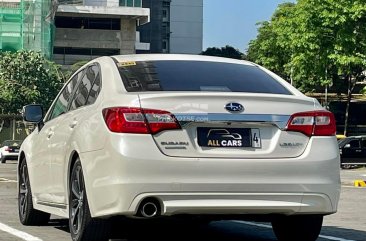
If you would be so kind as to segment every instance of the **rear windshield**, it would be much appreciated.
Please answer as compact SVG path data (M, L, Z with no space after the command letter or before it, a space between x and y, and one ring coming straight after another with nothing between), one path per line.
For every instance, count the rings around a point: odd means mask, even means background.
M228 63L197 61L143 61L139 62L118 62L117 66L125 87L128 92L163 91L206 91L262 93L291 95L291 92L264 71L255 66Z
M8 141L4 141L2 144L2 146L12 146L16 147L21 145L22 141L18 140L6 140Z

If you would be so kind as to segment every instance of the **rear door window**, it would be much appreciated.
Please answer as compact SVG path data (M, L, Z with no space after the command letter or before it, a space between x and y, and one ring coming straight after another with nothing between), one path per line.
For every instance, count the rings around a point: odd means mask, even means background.
M96 76L92 87L89 93L89 94L86 105L90 105L94 103L96 100L100 92L101 88L101 78L100 69L95 66L94 65L95 76Z
M362 148L365 149L366 149L366 139L363 139L362 142Z
M354 149L361 148L361 145L360 140L353 140L349 143L350 145L350 147Z
M275 79L258 67L250 65L217 62L199 61L148 61L146 62L123 62L117 63L118 69L125 87L128 92L163 91L183 91L236 92L261 93L290 95L292 93Z
M72 77L72 78L64 88L61 93L58 97L53 107L52 111L48 120L55 118L62 114L67 112L67 107L73 93L80 79L83 75L83 71L80 71Z
M100 89L100 74L99 67L96 65L92 65L87 68L85 74L80 83L71 102L70 106L70 110L74 110L81 107L85 105L92 104L95 102L97 96L98 96Z

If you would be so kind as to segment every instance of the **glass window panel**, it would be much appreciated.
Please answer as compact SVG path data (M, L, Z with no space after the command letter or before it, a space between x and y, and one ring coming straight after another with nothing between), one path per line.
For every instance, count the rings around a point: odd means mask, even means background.
M70 110L73 110L85 105L87 101L88 96L91 89L97 73L96 73L94 68L92 67L88 67L86 72L82 80L79 85L77 90L71 103Z
M366 140L362 140L362 147L366 149Z
M133 2L135 1L131 0L127 0L127 6L129 7L133 7Z
M134 8L135 7L142 7L142 0L135 0Z
M360 140L352 140L350 143L351 148L360 148Z
M83 74L83 71L81 71L73 77L67 85L62 91L62 92L55 103L53 107L52 113L49 119L51 119L55 118L60 115L64 113L66 113L68 104L70 100L71 95L73 92L79 80Z
M99 67L95 65L95 66L91 67L93 68L95 73L96 73L96 78L95 78L93 86L91 90L90 91L87 101L87 105L93 104L96 100L100 92L101 86L101 80L100 76Z
M259 93L278 94L291 95L291 92L279 82L262 70L255 66L238 64L200 61L175 61L162 61L136 62L136 64L131 66L119 66L119 71L123 82L127 91L131 92L150 91L207 91L236 92ZM169 48L169 44L167 41L165 47Z

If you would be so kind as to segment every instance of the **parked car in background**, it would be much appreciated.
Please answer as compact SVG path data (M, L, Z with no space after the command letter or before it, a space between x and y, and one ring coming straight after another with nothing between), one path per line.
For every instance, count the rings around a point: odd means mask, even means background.
M346 169L362 165L366 165L366 136L352 136L341 140L339 140L339 145L341 160L341 167Z
M17 160L19 155L19 150L22 143L22 141L18 140L7 140L0 144L0 159L1 163L6 163L7 160Z
M275 74L255 64L246 61L204 56L182 55L126 55L100 58L93 60L78 70L65 85L45 115L40 105L26 105L23 111L25 121L38 124L36 130L26 138L21 149L18 173L18 202L20 222L25 225L36 225L47 224L52 213L69 219L70 234L74 241L103 241L109 239L109 223L114 216L145 219L175 217L201 218L210 220L234 219L271 221L278 240L315 241L320 232L324 215L336 213L340 192L339 156L334 115L322 107L317 100L306 96Z

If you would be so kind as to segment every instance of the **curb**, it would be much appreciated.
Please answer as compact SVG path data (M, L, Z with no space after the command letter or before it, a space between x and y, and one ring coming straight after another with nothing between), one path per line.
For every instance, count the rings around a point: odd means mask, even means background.
M366 187L366 181L362 180L355 180L354 182L354 186L357 187Z

